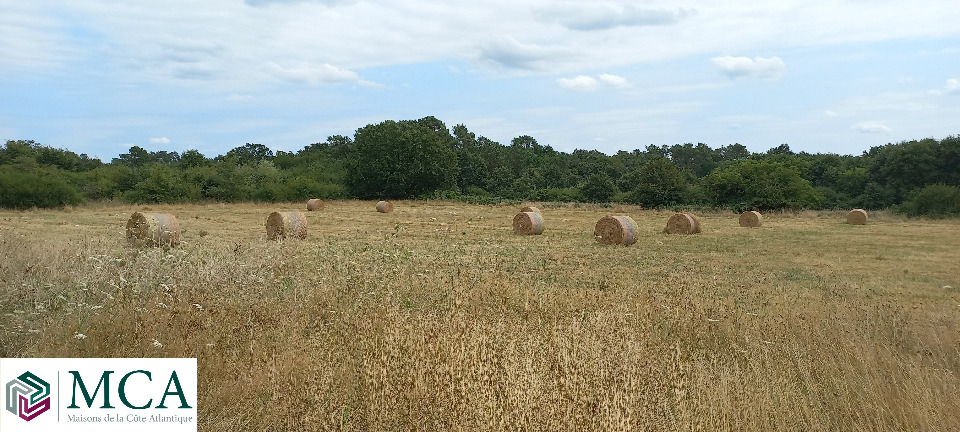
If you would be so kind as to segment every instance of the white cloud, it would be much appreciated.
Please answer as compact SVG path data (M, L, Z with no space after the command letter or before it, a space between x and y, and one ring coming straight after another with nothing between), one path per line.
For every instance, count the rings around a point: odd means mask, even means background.
M745 57L722 56L712 58L711 60L715 66L731 79L744 78L750 78L768 80L777 80L782 76L786 69L785 63L778 57L765 58L763 57L756 57L752 59Z
M563 88L576 91L592 91L597 89L598 85L598 80L592 77L583 75L572 78L561 78L556 81Z
M479 60L508 68L532 71L545 71L550 70L553 64L567 60L573 54L564 48L542 46L534 43L524 43L511 36L498 36L483 42L480 47Z
M947 79L945 84L941 89L935 90L930 91L931 94L937 95L941 95L960 94L960 80L951 78L952 79Z
M539 14L542 19L547 22L557 22L570 29L582 31L603 30L618 27L653 26L673 25L678 23L682 20L697 13L695 9L680 8L675 11L664 9L650 9L638 8L629 4L621 6L607 3L590 2L577 4L569 3L561 3L557 6L551 5L549 9L542 10Z
M149 138L149 142L155 144L166 144L170 143L170 139L166 137L151 137L153 138Z
M293 81L306 83L311 85L334 84L349 82L356 82L362 85L375 86L378 84L362 80L356 72L346 69L341 68L328 64L317 65L301 63L293 67L285 67L273 62L266 62L266 68L271 74L283 80Z
M608 85L613 87L620 88L624 88L629 87L629 84L625 78L620 76L608 74L600 74L598 76L599 80Z
M893 132L891 128L878 122L862 122L853 126L854 130L861 133L888 133Z
M906 11L897 1L871 4L871 14L863 15L859 1L812 5L799 0L759 3L742 0L721 3L689 0L682 6L643 6L653 2L550 0L431 3L430 7L412 1L380 2L353 0L234 0L131 2L50 0L42 2L13 2L0 18L0 71L42 68L77 58L94 60L110 72L149 82L168 78L197 81L208 86L226 82L259 83L263 77L256 65L271 61L288 68L298 64L329 65L361 73L366 68L454 59L463 60L466 67L498 66L497 72L571 73L589 64L597 69L718 52L738 52L911 37L956 37L958 31L948 23L960 20L960 9L945 7L916 7Z
M254 7L260 7L273 5L303 3L308 3L312 0L243 0L248 5ZM353 1L351 0L313 0L313 2L327 5L328 6L335 6Z
M561 78L556 81L562 88L570 90L586 92L597 90L602 85L617 88L625 88L629 87L629 83L624 77L608 74L599 74L597 79L589 76L581 75L571 78Z

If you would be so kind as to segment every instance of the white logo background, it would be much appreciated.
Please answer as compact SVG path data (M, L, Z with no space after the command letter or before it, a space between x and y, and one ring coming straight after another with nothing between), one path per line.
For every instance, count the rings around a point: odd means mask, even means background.
M0 385L4 386L28 370L51 385L51 406L48 411L27 422L5 409L0 410L0 432L30 431L63 431L67 432L92 431L180 432L197 430L197 386L196 359L166 358L118 358L78 359L71 358L13 359L0 359ZM158 409L174 370L189 409L180 408L181 401L178 395L168 395L164 401L165 409ZM68 408L74 399L74 377L69 371L78 371L90 396L95 398L89 409L79 386L76 390L76 403L80 408ZM132 406L144 406L152 399L149 409L132 409L125 406L119 395L118 387L125 374L140 370L150 372L150 379L143 373L132 373L125 384L125 395ZM109 375L110 409L100 408L104 403L104 387L94 395L104 371L115 371ZM182 421L159 421L158 416L167 419L173 416ZM71 421L71 416L88 420L98 419L101 421ZM0 406L6 406L8 396L3 393ZM170 392L177 392L176 387L170 384Z

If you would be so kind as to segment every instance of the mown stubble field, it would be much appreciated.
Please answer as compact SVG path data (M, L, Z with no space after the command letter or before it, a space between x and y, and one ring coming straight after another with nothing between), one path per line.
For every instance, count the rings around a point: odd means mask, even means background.
M547 230L540 236L514 236L509 223L520 206L482 206L443 202L399 201L393 214L376 214L373 201L335 201L308 215L310 235L303 241L269 241L263 226L270 211L302 210L302 204L149 206L149 211L176 214L183 231L183 244L173 249L138 249L125 244L124 222L144 206L93 206L62 210L0 211L0 357L197 357L200 430L536 430L937 431L960 430L960 222L906 219L879 213L865 226L845 225L843 212L766 214L763 228L740 228L735 213L700 213L705 232L691 237L661 234L670 213L627 207L541 205ZM606 214L627 214L641 226L639 243L629 247L599 245L592 237L594 223Z

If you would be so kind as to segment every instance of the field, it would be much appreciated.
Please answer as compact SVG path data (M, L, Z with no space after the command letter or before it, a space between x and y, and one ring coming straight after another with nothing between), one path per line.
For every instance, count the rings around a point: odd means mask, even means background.
M909 219L877 212L865 226L846 225L843 212L771 213L760 228L740 228L734 212L703 213L703 234L687 236L661 234L670 213L635 208L540 204L547 230L540 236L513 235L510 223L520 206L479 206L445 202L399 201L394 212L380 215L369 201L335 201L308 215L307 240L267 241L263 224L271 211L303 209L303 203L163 206L91 206L58 210L0 211L0 357L197 357L200 430L396 430L937 431L960 430L960 221ZM124 242L124 225L134 210L176 214L184 243L176 248L137 249ZM600 245L593 238L594 223L607 214L628 214L639 223L639 242L629 247Z

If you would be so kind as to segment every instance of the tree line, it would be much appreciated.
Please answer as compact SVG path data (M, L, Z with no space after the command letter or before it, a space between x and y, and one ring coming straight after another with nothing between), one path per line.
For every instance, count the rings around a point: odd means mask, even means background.
M607 155L593 149L561 153L525 134L503 144L475 134L460 123L451 129L433 116L417 120L387 121L358 128L353 137L335 135L295 152L274 151L262 144L248 143L210 159L196 150L182 152L148 151L136 145L109 162L31 141L8 140L0 152L0 206L8 208L57 207L92 201L114 201L134 203L231 202L283 202L322 199L452 199L478 203L495 203L504 200L635 203L646 208L714 207L734 210L888 208L911 215L960 216L960 137L930 138L876 146L858 156L793 152L786 143L755 154L739 143L713 148L703 143L653 146Z

